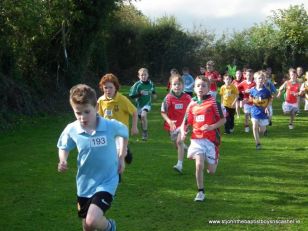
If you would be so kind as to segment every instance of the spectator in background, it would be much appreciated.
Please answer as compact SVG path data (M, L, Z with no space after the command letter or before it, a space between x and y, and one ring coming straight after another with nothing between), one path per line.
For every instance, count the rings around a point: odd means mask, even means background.
M189 70L189 68L188 67L184 67L182 70L182 76L184 84L184 92L190 95L191 96L193 96L194 80L194 78L190 75Z

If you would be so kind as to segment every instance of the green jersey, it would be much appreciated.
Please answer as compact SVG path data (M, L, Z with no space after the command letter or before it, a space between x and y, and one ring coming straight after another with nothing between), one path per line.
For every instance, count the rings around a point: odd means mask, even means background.
M129 95L131 98L135 99L137 108L141 108L147 105L150 106L151 106L152 96L152 94L156 94L154 84L149 80L145 82L139 80L132 86L130 90Z

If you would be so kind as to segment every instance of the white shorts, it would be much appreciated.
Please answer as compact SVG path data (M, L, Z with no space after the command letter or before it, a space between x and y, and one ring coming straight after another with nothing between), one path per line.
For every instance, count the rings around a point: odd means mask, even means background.
M178 135L180 132L180 127L177 128L173 131L168 132L170 133L171 142L172 141L174 141L174 143L177 139Z
M251 118L251 120L252 122L257 124L261 127L265 127L265 126L269 125L269 120L267 119L261 119Z
M150 105L146 105L141 108L138 108L138 115L141 116L142 111L147 111L148 113L151 109L151 106Z
M194 155L203 155L204 159L209 163L207 164L217 164L218 162L219 156L218 147L216 147L214 143L207 139L191 139L191 141L187 154L187 158L191 159L195 159Z
M251 109L253 105L245 104L244 105L243 110L245 114L251 114Z
M307 111L308 111L308 99L305 99L305 105L304 110Z
M294 103L292 104L287 102L283 102L282 107L284 113L288 113L292 111L297 112L298 110L298 103Z

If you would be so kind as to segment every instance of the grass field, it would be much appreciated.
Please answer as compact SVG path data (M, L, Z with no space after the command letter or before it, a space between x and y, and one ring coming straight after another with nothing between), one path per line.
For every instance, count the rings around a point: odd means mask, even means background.
M127 231L170 231L241 230L308 230L308 114L303 113L296 118L294 130L288 130L288 118L282 115L280 101L275 100L273 126L269 128L269 136L260 138L264 149L256 151L252 133L246 134L243 130L243 116L236 121L235 134L223 136L220 162L215 176L205 175L206 201L202 203L193 202L196 192L196 186L194 174L194 161L184 159L184 175L177 174L172 168L176 161L176 151L172 145L168 135L162 128L162 119L160 115L160 104L166 92L161 86L158 90L159 98L153 103L153 109L149 115L149 140L145 142L139 141L139 137L132 137L129 143L134 155L133 164L127 167L113 204L107 215L117 221L118 230ZM12 131L0 135L1 158L0 163L0 229L4 231L66 231L81 230L81 224L76 214L75 178L76 168L76 152L71 153L69 160L69 171L63 174L56 171L58 161L56 143L61 132L67 123L75 119L70 111L60 115L25 119L20 127ZM254 222L273 222L278 221L295 223L292 224L211 224L212 220L219 222Z

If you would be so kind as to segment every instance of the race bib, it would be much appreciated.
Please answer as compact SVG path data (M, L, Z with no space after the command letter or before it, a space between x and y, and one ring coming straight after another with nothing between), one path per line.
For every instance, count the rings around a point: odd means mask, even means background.
M175 104L175 108L176 110L180 110L183 109L183 104Z
M104 117L112 117L112 113L113 115L112 110L109 109L108 111L108 109L104 111L106 112L103 114L105 114Z
M205 115L200 115L196 116L196 120L195 118L196 122L201 122L205 121Z
M95 137L91 139L91 147L97 147L106 146L107 144L107 140L106 136L97 136L99 137Z

